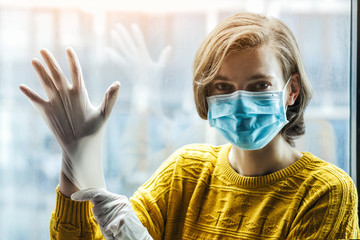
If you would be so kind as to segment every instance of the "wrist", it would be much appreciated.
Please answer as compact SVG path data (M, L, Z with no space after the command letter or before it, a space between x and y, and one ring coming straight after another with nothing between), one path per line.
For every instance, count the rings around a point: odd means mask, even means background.
M60 177L59 190L63 195L70 198L71 195L79 190L69 179L64 173L62 170L60 173Z
M79 202L73 201L72 199L65 196L61 193L58 186L56 190L57 194L56 201L56 206L53 213L53 217L60 221L60 224L70 224L71 226L75 226L79 227L85 225L91 224L93 217L92 209L93 205L89 201Z

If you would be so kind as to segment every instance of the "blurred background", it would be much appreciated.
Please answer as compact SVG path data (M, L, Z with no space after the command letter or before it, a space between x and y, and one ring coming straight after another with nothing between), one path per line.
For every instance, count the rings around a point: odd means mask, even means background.
M19 84L25 83L45 98L44 93L31 65L31 58L40 58L39 50L46 47L54 54L70 80L65 54L66 47L72 46L79 56L90 98L94 105L99 104L107 87L114 81L120 81L122 85L119 97L107 125L103 147L103 160L107 186L110 191L129 196L143 183L147 180L163 161L176 149L186 144L206 142L220 145L226 141L198 117L193 103L192 88L192 62L196 50L203 39L219 21L237 12L244 11L253 11L280 18L292 29L298 41L307 72L314 88L314 95L306 114L306 135L297 141L297 147L301 150L311 152L349 172L350 60L351 0L197 0L167 1L154 0L115 1L67 0L60 1L32 0L0 0L0 227L1 239L49 239L49 219L55 204L55 190L58 183L61 158L60 148L40 116L18 88ZM133 23L141 30L141 36L134 34ZM118 58L111 57L115 51Z

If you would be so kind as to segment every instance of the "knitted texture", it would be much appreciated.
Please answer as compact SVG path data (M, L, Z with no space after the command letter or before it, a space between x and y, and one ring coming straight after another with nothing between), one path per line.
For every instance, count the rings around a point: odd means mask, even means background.
M69 198L60 193L58 186L56 190L57 194L56 205L55 209L52 214L50 222L50 240L66 240L75 239L79 240L96 239L96 240L105 239L102 235L99 227L93 215L92 210L93 206L90 201L83 202L79 202L73 201Z
M317 158L309 153L303 153L303 157L287 168L268 175L256 177L244 177L235 172L228 162L228 155L231 144L221 146L199 145L188 145L176 151L134 195L130 201L135 212L154 239L191 239L203 240L215 239L360 239L357 210L357 191L350 177L342 170ZM73 201L57 192L57 203L50 224L50 231L51 239L103 239L99 228L93 216L89 202L81 203Z
M238 174L230 165L228 161L228 155L231 144L216 147L208 145L189 145L175 152L157 171L134 195L130 200L135 211L154 239L296 239L351 239L360 237L359 232L357 210L357 191L350 177L342 170L317 158L309 153L303 153L303 157L287 168L268 175L256 177L245 177Z

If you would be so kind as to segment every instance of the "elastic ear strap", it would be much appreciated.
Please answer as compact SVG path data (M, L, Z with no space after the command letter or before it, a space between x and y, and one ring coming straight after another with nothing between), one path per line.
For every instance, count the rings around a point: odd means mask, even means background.
M283 89L283 91L287 88L287 84L288 85L290 81L292 76L290 76L287 81Z
M283 100L285 109L285 113L287 111L287 107L288 107L286 104L286 99L284 98L286 98L285 94L285 90L287 87L290 81L292 76L290 76L287 81L283 89L282 88L283 96Z

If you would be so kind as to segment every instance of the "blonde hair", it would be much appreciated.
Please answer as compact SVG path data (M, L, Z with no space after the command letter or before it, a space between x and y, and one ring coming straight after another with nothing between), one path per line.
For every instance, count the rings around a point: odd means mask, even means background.
M239 13L229 17L220 23L205 39L200 46L194 58L193 71L193 84L194 98L198 114L202 119L207 119L208 106L205 98L209 95L208 87L218 72L224 61L230 52L248 48L254 48L266 45L272 49L275 54L279 59L282 65L284 80L285 81L293 74L298 74L300 81L300 93L294 104L288 107L287 112L287 118L290 122L281 130L281 134L288 143L294 146L294 139L305 133L304 116L304 111L311 97L311 86L305 71L298 46L294 36L289 28L280 20L253 13Z

